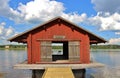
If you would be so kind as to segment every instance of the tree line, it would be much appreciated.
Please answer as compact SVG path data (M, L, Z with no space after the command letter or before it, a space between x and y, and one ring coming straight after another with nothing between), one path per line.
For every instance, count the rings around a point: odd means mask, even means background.
M93 49L120 49L120 45L91 45L90 48Z
M92 45L91 44L90 49L120 49L120 45ZM27 45L0 45L0 49L26 49L27 47ZM61 46L59 47L54 46L51 48L55 49L62 48Z
M0 45L0 49L26 49L27 45Z

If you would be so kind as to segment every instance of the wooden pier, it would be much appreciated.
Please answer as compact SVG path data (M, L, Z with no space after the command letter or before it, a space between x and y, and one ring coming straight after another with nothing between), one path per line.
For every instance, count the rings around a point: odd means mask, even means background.
M74 76L71 68L67 67L68 68L47 68L44 73L42 77L43 78L76 78Z
M74 74L74 77L72 78L85 78L86 69L89 68L93 68L104 67L104 64L96 62L92 62L88 64L83 64L73 63L73 64L66 62L67 63L63 62L65 63L59 63L61 62L57 63L53 62L49 63L33 64L27 64L27 61L24 62L19 64L14 65L14 69L28 69L32 70L32 78L49 78L45 76L50 75L50 71L55 69L48 70L50 69L47 70L46 68L56 68L61 70L62 72L62 68L70 68ZM51 76L54 75L52 71ZM67 77L65 78L69 78L71 77ZM60 77L63 78L65 77ZM51 78L53 78L52 76ZM56 78L58 78L57 76ZM56 71L57 73L57 70Z

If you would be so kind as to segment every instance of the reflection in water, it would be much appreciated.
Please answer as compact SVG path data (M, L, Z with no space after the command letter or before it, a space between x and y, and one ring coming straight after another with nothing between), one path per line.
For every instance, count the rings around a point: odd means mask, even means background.
M86 78L120 78L120 60L119 62L120 56L120 50L114 51L116 50L109 51L111 50L95 50L97 51L92 51L91 54L91 59L95 61L100 62L106 65L104 66L106 67L101 68L97 68L87 69L86 76ZM15 51L11 50L0 50L0 78L31 78L31 71L29 70L21 70L13 69L13 67L12 66L16 64L24 61L25 59L26 61L27 55L26 51L22 50L24 51L14 50Z
M111 50L113 51L109 50L105 51L107 50L99 50L95 52L92 52L91 55L92 57L91 58L95 61L100 62L106 65L104 66L106 67L101 68L97 68L92 70L91 75L95 78L120 78L120 60L119 62L120 56L120 50Z
M23 51L19 50L21 51L17 50L18 51L14 50L16 51L10 50L11 51L7 50L0 50L0 78L2 77L5 78L31 78L31 71L27 70L17 70L13 69L13 65L18 64L16 63L24 62L22 61L26 60L27 56L25 55L28 54L24 51Z

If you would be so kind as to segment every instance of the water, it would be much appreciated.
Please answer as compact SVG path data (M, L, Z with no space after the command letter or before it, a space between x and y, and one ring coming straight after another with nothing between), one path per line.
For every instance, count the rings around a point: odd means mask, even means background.
M94 61L99 62L105 64L105 67L99 68L88 69L88 72L89 76L93 76L93 78L120 78L120 50L116 49L118 50L100 50L92 51L91 54L91 59Z
M87 69L86 76L86 78L120 78L120 50L95 50L97 51L92 51L91 54L91 59L98 62L105 64L105 67L99 68L97 68ZM0 50L0 78L31 78L31 71L29 70L19 70L13 69L13 65L17 64L18 63L22 62L27 59L27 54L25 50Z
M31 78L31 71L29 70L19 70L13 69L13 65L18 64L16 63L24 62L22 61L26 60L27 56L27 54L25 50L0 50L0 78Z

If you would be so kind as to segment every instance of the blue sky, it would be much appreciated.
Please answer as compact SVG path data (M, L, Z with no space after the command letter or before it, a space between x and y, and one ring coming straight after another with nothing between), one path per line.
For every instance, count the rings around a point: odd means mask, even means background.
M20 33L30 29L36 26L57 16L60 16L80 26L101 37L102 37L108 41L107 45L108 44L120 44L120 4L119 6L120 0L112 1L114 0L68 0L70 1L66 0L0 0L0 6L1 4L0 11L0 45L5 44L12 44L5 40Z

